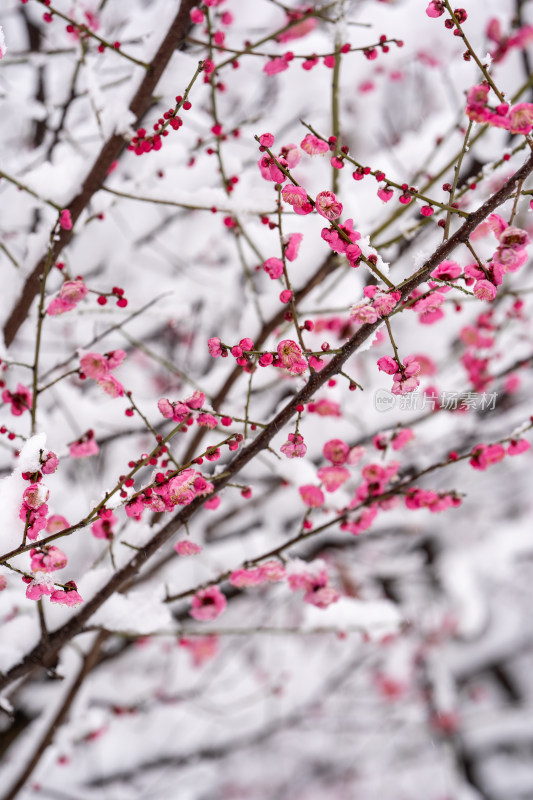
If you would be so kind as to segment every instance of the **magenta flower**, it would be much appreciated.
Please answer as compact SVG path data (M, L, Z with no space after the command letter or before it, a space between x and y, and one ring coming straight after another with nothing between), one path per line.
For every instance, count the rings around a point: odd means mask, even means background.
M307 363L302 357L302 352L297 343L292 340L283 340L278 345L277 349L278 357L282 365L294 374L301 374L307 370Z
M220 339L217 337L213 337L208 340L208 347L210 355L215 358L221 356L223 351L222 351Z
M339 439L332 439L325 443L322 451L324 456L335 465L342 465L347 461L350 450L349 445Z
M97 381L98 385L109 395L114 398L124 396L124 389L121 383L113 376L109 374L102 377Z
M275 257L271 257L265 261L263 265L263 269L269 276L272 280L280 278L283 274L283 263L280 259Z
M94 430L89 430L84 435L74 442L69 445L70 456L73 458L83 458L98 454L99 450L98 446L94 438Z
M281 193L284 201L290 204L295 212L300 215L306 215L312 212L313 206L308 200L306 191L300 186L296 186L292 184L286 184Z
M297 258L299 251L300 245L303 238L303 235L299 233L295 233L288 236L286 244L285 255L288 261L293 261Z
M260 144L265 147L271 148L274 143L275 140L273 134L269 133L265 133L260 136L259 137Z
M298 458L302 457L306 454L307 448L303 440L303 436L300 434L289 433L288 436L288 441L283 444L280 448L280 451L289 458Z
M31 570L34 572L42 571L43 572L50 572L64 568L67 564L67 557L58 547L53 546L46 546L42 549L37 549L33 548L30 550L31 564Z
M61 228L67 230L72 230L72 221L70 211L67 209L63 209L60 214L59 223Z
M496 296L497 291L496 286L490 282L484 279L477 281L474 287L473 291L478 299L483 300L489 302L493 301Z
M279 73L288 69L289 63L285 58L281 57L277 57L269 61L264 65L263 70L267 75L271 76Z
M350 472L344 467L335 465L320 468L317 473L318 477L323 484L327 492L334 492L350 478Z
M77 592L77 587L74 581L70 581L65 584L64 588L53 591L50 596L50 602L66 605L70 607L75 607L83 602L81 595Z
M328 143L318 138L312 134L307 134L300 144L301 149L310 155L323 154L329 151L329 147Z
M335 220L341 216L343 208L342 204L338 201L334 193L330 191L322 191L317 196L315 202L316 211L322 216L329 220Z
M526 135L530 133L533 127L533 104L529 103L519 103L512 107L508 113L509 125L509 129L511 133L522 134Z
M91 530L94 537L107 540L111 540L114 534L113 527L118 521L117 517L113 513L111 509L107 509L99 513L99 519L91 525Z
M217 586L211 586L206 589L198 591L194 596L192 600L192 606L189 613L194 619L202 621L214 620L222 614L228 604L224 595Z
M319 507L323 505L325 501L325 495L319 487L309 484L299 487L299 493L304 503L309 507Z
M198 554L202 551L202 547L199 545L189 540L185 539L186 540L180 540L174 545L174 549L178 555L183 556L189 556Z
M5 403L11 403L11 413L15 416L20 416L27 410L31 410L33 403L33 399L32 394L29 389L20 383L17 386L16 392L11 392L7 389L2 392L2 401Z

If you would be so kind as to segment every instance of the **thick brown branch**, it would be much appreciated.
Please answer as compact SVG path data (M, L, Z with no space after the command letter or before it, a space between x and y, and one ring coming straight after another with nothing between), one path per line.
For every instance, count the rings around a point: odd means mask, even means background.
M195 0L182 0L179 10L149 67L130 105L130 110L139 121L150 105L155 88L175 49L181 45L187 35L190 25L190 11L195 4ZM102 186L113 162L119 157L125 146L123 135L115 134L104 144L84 182L80 193L67 204L74 224L93 196ZM20 297L14 307L4 327L5 342L8 347L13 341L20 327L26 319L34 299L40 290L40 279L47 259L44 255L27 279ZM55 262L63 249L71 240L74 231L62 229L53 249L52 257Z

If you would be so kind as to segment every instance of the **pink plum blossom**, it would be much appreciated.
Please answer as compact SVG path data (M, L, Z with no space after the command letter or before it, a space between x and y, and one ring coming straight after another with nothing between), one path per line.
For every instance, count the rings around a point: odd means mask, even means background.
M301 434L289 433L287 442L284 443L280 448L281 452L289 458L301 458L306 454L307 448L303 440L303 436Z
M303 238L303 235L299 233L294 233L289 235L286 244L285 255L287 260L291 262L297 258L301 242Z
M277 349L278 357L282 365L292 373L295 374L301 374L307 370L307 363L302 357L302 352L297 343L292 340L283 340L278 345Z
M291 183L284 186L281 193L283 200L293 207L294 212L301 215L306 215L312 212L313 208L312 204L309 202L306 191L300 186L296 186Z
M192 600L192 606L189 613L195 619L201 621L208 621L213 620L220 616L226 608L227 602L224 595L217 586L211 586L196 593Z
M272 280L280 278L283 274L283 263L281 259L275 257L271 257L265 261L263 265L263 269L269 276Z
M41 464L41 471L45 474L52 474L56 471L59 464L59 460L55 453L50 451L45 455L43 460Z
M335 465L320 468L317 473L318 477L324 486L327 492L334 492L350 478L350 472L344 467Z
M107 394L114 398L124 396L124 388L120 382L112 375L108 374L100 378L97 383Z
M219 637L215 635L197 636L181 638L179 641L179 645L189 650L192 657L194 667L200 667L205 663L213 658L217 655L219 648Z
M288 69L289 63L287 60L282 57L276 57L267 62L264 66L263 70L267 75L271 76L279 73Z
M52 591L50 598L50 602L66 605L70 607L75 607L84 602L77 590L77 587L74 581L69 581L63 588Z
M340 217L342 213L343 206L337 199L334 193L330 191L322 191L317 196L315 202L315 209L320 215L330 220L334 220Z
M67 208L61 211L59 221L60 227L65 230L72 230L72 221L70 212Z
M307 134L299 145L304 151L310 155L323 154L329 151L329 144L312 134Z
M478 299L483 300L490 302L496 297L497 289L492 283L487 280L483 279L477 281L473 289L474 293Z
M2 402L11 404L11 414L15 416L21 416L26 410L30 410L32 408L33 402L32 394L28 388L22 384L18 382L16 392L11 392L7 389L2 392Z
M43 572L50 572L64 568L67 564L67 556L57 546L47 546L42 549L37 549L33 548L30 550L31 564L31 570L34 572L42 571Z
M523 439L519 439L517 440L512 440L509 445L507 449L507 455L513 456L521 454L529 450L531 446L527 440Z
M323 505L325 501L325 496L320 488L311 484L310 484L299 487L299 493L304 503L309 507L319 507Z
M202 547L199 545L187 539L183 540L180 540L174 545L174 549L178 555L183 556L189 556L198 554L202 551Z
M94 537L100 539L111 540L114 534L113 527L119 521L110 508L99 512L99 519L91 525L91 531Z
M325 443L322 451L324 456L335 465L342 465L347 461L350 450L349 445L339 439L332 439Z
M83 458L92 456L98 454L99 450L97 443L94 438L94 430L89 430L79 439L69 445L70 456L73 458Z

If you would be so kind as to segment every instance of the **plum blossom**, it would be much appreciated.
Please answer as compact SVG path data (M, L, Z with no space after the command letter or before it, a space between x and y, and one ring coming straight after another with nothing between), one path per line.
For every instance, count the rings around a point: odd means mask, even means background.
M264 66L263 70L267 75L271 76L279 73L288 69L289 63L286 58L282 57L276 57L267 62Z
M77 586L74 581L68 581L63 588L54 590L50 595L50 602L66 605L70 607L75 607L84 602L77 590Z
M114 534L113 527L118 521L117 517L113 513L111 509L106 509L99 512L99 519L91 525L91 530L94 537L100 539L111 540Z
M277 349L278 357L282 365L292 373L295 374L301 374L307 370L307 363L302 357L302 352L297 343L292 340L283 340L278 345Z
M474 287L473 291L475 295L478 299L483 300L490 302L496 297L497 290L495 285L489 281L484 279L482 279L477 281Z
M353 306L350 311L350 317L356 321L359 325L368 324L372 324L377 321L379 316L377 310L368 302L363 302Z
M451 507L456 507L461 505L461 499L452 493L440 493L430 490L426 490L418 488L413 488L408 490L405 500L405 507L411 510L426 508L432 513L437 513L446 510Z
M42 484L35 483L26 488L23 494L23 502L30 509L35 510L41 507L45 503L46 503L49 497L49 490Z
M289 458L300 458L305 456L307 449L302 435L298 433L288 433L288 439L280 448L282 453Z
M185 539L186 540L180 540L174 545L174 549L178 555L183 556L189 556L198 554L202 551L202 547L199 545L189 540Z
M530 133L533 127L533 103L519 103L512 107L508 113L509 125L509 129L512 134L522 134L526 135Z
M84 435L74 442L69 445L70 456L73 458L83 458L98 454L99 449L94 437L94 431L90 428Z
M299 493L304 503L309 507L319 507L323 505L325 501L325 497L324 494L320 488L311 484L310 484L299 487Z
M182 638L178 641L180 646L188 649L192 657L194 667L200 667L206 662L212 659L217 655L219 647L219 637L215 635L210 635L206 636L197 636Z
M281 184L288 179L287 177L280 168L279 164L285 168L289 165L284 158L280 157L277 160L268 155L265 155L257 162L264 180L270 181Z
M266 580L260 568L256 567L251 569L239 569L232 572L229 578L229 582L233 585L239 588L243 588L260 585Z
M59 464L59 460L55 453L49 451L43 458L41 465L41 470L43 474L52 474L56 471Z
M327 492L334 492L350 478L350 472L344 467L336 465L319 468L317 474Z
M64 516L55 514L49 516L47 521L46 528L47 533L51 534L56 533L69 527L69 523Z
M33 399L32 394L28 388L22 384L18 382L16 392L11 392L6 389L2 392L2 401L5 403L11 403L11 414L15 416L20 416L27 410L31 410L33 403Z
M378 188L377 195L384 203L389 202L392 198L394 193L392 187L388 186Z
M184 421L190 414L190 409L188 405L180 402L172 402L167 399L162 398L157 403L159 411L164 417L179 423Z
M346 255L351 263L361 255L360 247L354 243L362 237L360 233L353 229L353 219L348 219L342 224L338 226L348 241L343 238L336 229L330 228L326 228L322 229L321 234L322 239L327 242L330 248L335 252Z
M403 395L413 391L418 387L419 381L416 377L420 370L420 364L416 361L415 357L411 355L404 358L404 365L400 367L395 358L389 356L381 357L377 363L379 370L393 375L393 386L391 390L393 394Z
M272 257L266 260L263 265L263 269L269 276L273 280L280 278L283 274L283 262L280 258Z
M299 233L293 233L288 236L285 246L285 255L287 260L291 262L297 258L301 242L303 238L303 235Z
M432 0L429 4L426 9L426 13L429 17L436 18L440 16L444 13L444 3L440 0Z
M42 571L43 572L50 572L64 568L67 564L67 556L57 547L52 545L46 546L41 549L32 548L30 551L31 563L31 570L34 572Z
M462 268L456 262L444 260L430 274L433 278L445 281L455 281L462 273Z
M80 369L87 377L96 380L98 380L109 373L109 366L106 357L102 354L94 352L90 352L83 355L80 360Z
M192 600L192 606L189 612L194 619L201 621L213 620L220 616L226 608L227 602L224 595L217 586L211 586L196 593Z
M88 289L82 280L80 279L73 281L67 281L63 284L57 297L53 299L47 308L47 314L50 316L56 316L74 309L81 300L87 296Z
M217 337L213 337L208 340L208 347L210 355L215 358L221 356L223 352L220 339Z
M287 565L287 577L289 586L292 591L304 590L304 601L319 608L326 608L333 603L338 601L340 597L339 592L329 585L329 578L324 561L320 559L307 563L298 559L294 559Z
M41 599L41 597L51 595L54 590L54 585L52 580L48 575L42 574L44 575L35 575L33 579L27 578L23 578L23 581L28 584L26 590L26 598L37 601Z
M519 439L517 440L511 440L511 441L507 449L507 455L513 456L521 454L529 450L531 446L527 440L523 439Z
M330 191L322 191L317 196L315 202L315 209L320 215L330 220L335 220L341 216L343 208L342 204L338 201L334 193Z
M97 381L98 386L99 386L109 395L114 398L124 396L124 388L120 382L112 375L108 374L109 375L104 376Z
M329 151L329 144L312 134L307 134L300 144L301 149L310 155L323 154Z
M281 194L284 201L291 205L296 214L302 215L306 215L312 212L313 208L312 204L309 202L306 191L300 186L296 186L292 184L288 184L283 187Z
M261 146L271 148L274 143L275 140L273 134L269 133L266 133L259 136L259 139Z
M61 228L65 230L71 230L73 225L70 212L68 209L65 209L60 212L59 223Z
M471 466L478 470L483 471L488 467L503 460L506 454L505 448L500 444L494 444L490 445L480 444L474 447L471 452L472 457L469 462Z
M342 465L347 461L350 450L349 445L339 439L332 439L325 443L322 451L324 456L335 465Z

